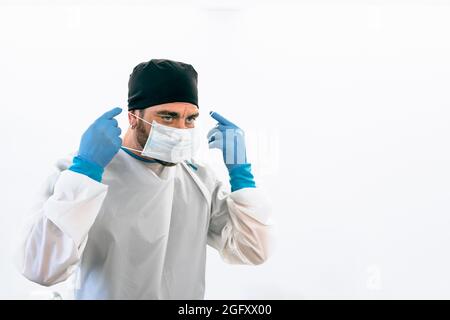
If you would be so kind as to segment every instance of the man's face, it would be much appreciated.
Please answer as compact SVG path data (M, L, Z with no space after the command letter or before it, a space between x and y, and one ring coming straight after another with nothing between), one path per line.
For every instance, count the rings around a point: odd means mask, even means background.
M199 114L198 108L194 104L182 102L175 102L173 103L168 103L155 106L141 110L134 110L133 113L151 123L153 120L163 125L181 129L194 128L195 126L195 121ZM130 126L135 127L135 133L137 142L142 149L144 148L150 132L151 126L131 115L129 115ZM174 164L163 162L161 161L162 164L167 165L174 165Z

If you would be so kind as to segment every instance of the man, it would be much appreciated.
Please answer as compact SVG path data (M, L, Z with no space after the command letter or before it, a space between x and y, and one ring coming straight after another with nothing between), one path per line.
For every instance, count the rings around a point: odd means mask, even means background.
M191 65L170 60L154 59L134 68L129 80L128 117L130 125L122 141L116 117L121 111L120 107L110 110L95 121L82 136L78 152L75 157L58 161L54 172L48 179L33 210L33 216L22 246L20 268L25 277L35 282L48 286L64 281L77 269L78 285L75 292L76 299L203 299L204 285L207 243L216 249L227 263L258 265L267 260L270 241L269 206L255 185L250 165L246 158L243 131L215 112L210 115L219 122L208 135L210 148L221 148L230 175L231 193L215 177L211 169L192 159L197 144L195 137L195 120L199 114L197 90L197 73Z

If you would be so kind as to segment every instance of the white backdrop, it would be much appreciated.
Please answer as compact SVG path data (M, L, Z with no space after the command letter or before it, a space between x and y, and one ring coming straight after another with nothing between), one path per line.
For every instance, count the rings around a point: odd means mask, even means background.
M3 1L0 5L0 101L1 108L0 215L0 298L47 298L46 292L56 291L70 299L66 283L49 289L28 282L15 271L11 259L21 219L30 206L35 192L55 160L76 149L82 133L98 115L115 106L126 107L128 77L134 65L152 58L167 58L192 63L199 73L201 124L205 131L214 124L206 112L214 109L243 128L248 136L249 158L253 161L257 183L271 196L278 235L276 252L266 264L257 267L227 266L212 249L208 254L206 298L301 298L450 298L450 58L450 1L206 1L107 1L20 1ZM210 156L220 175L220 154ZM126 128L126 115L120 115L122 129Z

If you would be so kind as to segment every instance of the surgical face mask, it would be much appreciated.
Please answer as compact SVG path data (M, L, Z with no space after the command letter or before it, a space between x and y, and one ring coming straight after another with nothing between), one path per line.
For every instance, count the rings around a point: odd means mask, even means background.
M130 112L128 112L137 118L148 124L152 127L143 150L138 150L126 147L122 147L134 151L141 152L142 156L148 157L172 163L177 163L192 158L199 146L197 132L195 128L181 129L167 126L160 124L153 120L151 123Z

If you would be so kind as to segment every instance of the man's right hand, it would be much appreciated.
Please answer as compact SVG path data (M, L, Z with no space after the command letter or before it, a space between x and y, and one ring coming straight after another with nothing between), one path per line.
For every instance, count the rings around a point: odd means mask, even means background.
M118 121L113 118L122 112L122 109L117 107L107 112L100 117L86 130L81 139L78 155L79 158L93 163L103 168L105 168L119 150L122 144L122 139L120 138L121 130L118 126Z

